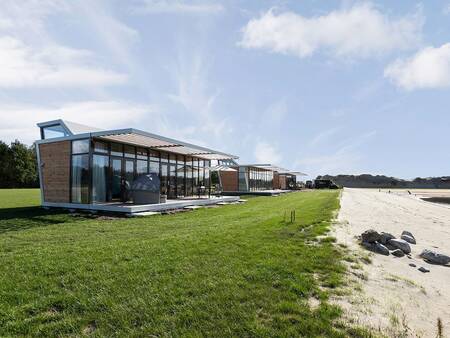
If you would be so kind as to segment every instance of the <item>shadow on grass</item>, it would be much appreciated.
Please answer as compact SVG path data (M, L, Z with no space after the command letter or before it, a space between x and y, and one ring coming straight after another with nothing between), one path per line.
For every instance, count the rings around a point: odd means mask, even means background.
M35 207L30 207L8 208L0 209L0 234L12 231L21 231L36 227L40 227L57 224L65 223L73 220L67 212L63 210L46 210L37 206Z

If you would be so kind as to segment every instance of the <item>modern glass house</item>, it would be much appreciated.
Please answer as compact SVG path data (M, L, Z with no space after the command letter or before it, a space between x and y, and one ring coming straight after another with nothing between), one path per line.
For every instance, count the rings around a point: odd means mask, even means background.
M160 194L171 200L184 200L209 196L211 187L210 180L211 161L237 159L237 156L134 129L102 130L62 120L39 123L41 138L37 143L37 148L42 204L48 206L105 210L94 206L113 204L124 204L132 202L130 188L135 178L140 175L154 173L160 180Z
M277 194L281 192L296 189L296 176L307 176L304 173L291 171L271 164L244 164L246 165L231 164L230 167L236 170L233 172L221 172L220 175L222 185L224 193L229 194Z

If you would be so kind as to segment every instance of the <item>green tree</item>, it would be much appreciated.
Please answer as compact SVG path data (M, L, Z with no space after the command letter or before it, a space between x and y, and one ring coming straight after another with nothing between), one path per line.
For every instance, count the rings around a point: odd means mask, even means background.
M17 140L9 146L0 140L0 188L14 188L35 187L39 186L35 146L29 147Z

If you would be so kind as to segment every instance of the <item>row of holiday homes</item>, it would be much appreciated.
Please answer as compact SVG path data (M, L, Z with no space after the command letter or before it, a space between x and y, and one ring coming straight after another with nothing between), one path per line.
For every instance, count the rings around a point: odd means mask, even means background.
M271 194L296 188L296 176L302 174L268 164L241 165L236 162L237 156L157 135L134 129L102 130L63 120L39 123L41 139L37 142L38 166L41 185L41 198L43 206L109 210L105 206L136 204L135 198L143 205L148 195L148 204L159 204L170 201L184 201L181 206L186 205L187 200L201 199L204 205L208 199L211 203L218 202L217 196L266 193ZM135 210L151 210L140 208Z

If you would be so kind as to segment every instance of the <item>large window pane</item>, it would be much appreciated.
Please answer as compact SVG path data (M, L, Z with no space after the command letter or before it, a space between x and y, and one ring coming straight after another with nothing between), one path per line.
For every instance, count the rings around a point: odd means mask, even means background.
M199 180L198 182L199 177L198 164L198 159L193 159L193 194L196 195L198 194Z
M246 167L239 167L238 177L239 181L238 180L239 186L239 191L247 191L249 190L248 181L248 174L246 170Z
M124 160L117 158L111 158L111 164L112 172L111 185L112 183L111 190L111 199L114 200L120 200L122 197L122 161Z
M198 181L198 186L203 188L204 186L204 172L203 161L199 161Z
M183 158L179 156L178 158L177 165L177 196L182 198L185 194L185 179L184 181L185 175L185 163Z
M168 197L171 198L176 198L176 181L177 177L176 176L176 165L174 164L169 164L169 188Z
M83 155L72 155L72 190L71 194L72 199L72 203L89 203L89 171L88 173L89 165L89 157L88 153Z
M132 160L126 160L125 163L125 179L128 185L129 184L131 187L131 184L134 180L134 161Z
M52 126L44 127L42 129L43 138L46 139L61 137L69 136L69 135L65 129L60 125L58 125L60 124Z
M165 163L161 163L160 183L161 185L161 194L167 194L168 192L168 165Z
M150 161L150 173L157 173L159 176L160 171L159 164L159 162L156 162Z
M137 175L146 174L148 173L148 162L143 160L137 160L137 165L136 169Z
M192 179L193 175L192 164L192 159L190 158L186 158L185 173L186 171L186 196L190 196L194 193L192 193L193 185Z
M88 139L85 139L81 140L76 140L72 141L72 154L76 154L87 153L89 152L89 146L90 140Z
M209 169L210 165L210 161L205 161L204 178L204 184L206 188L208 191L209 193L210 181L210 171Z
M106 202L107 200L108 173L109 163L109 157L101 155L93 155L92 180L93 185L92 186L92 198L93 202Z

